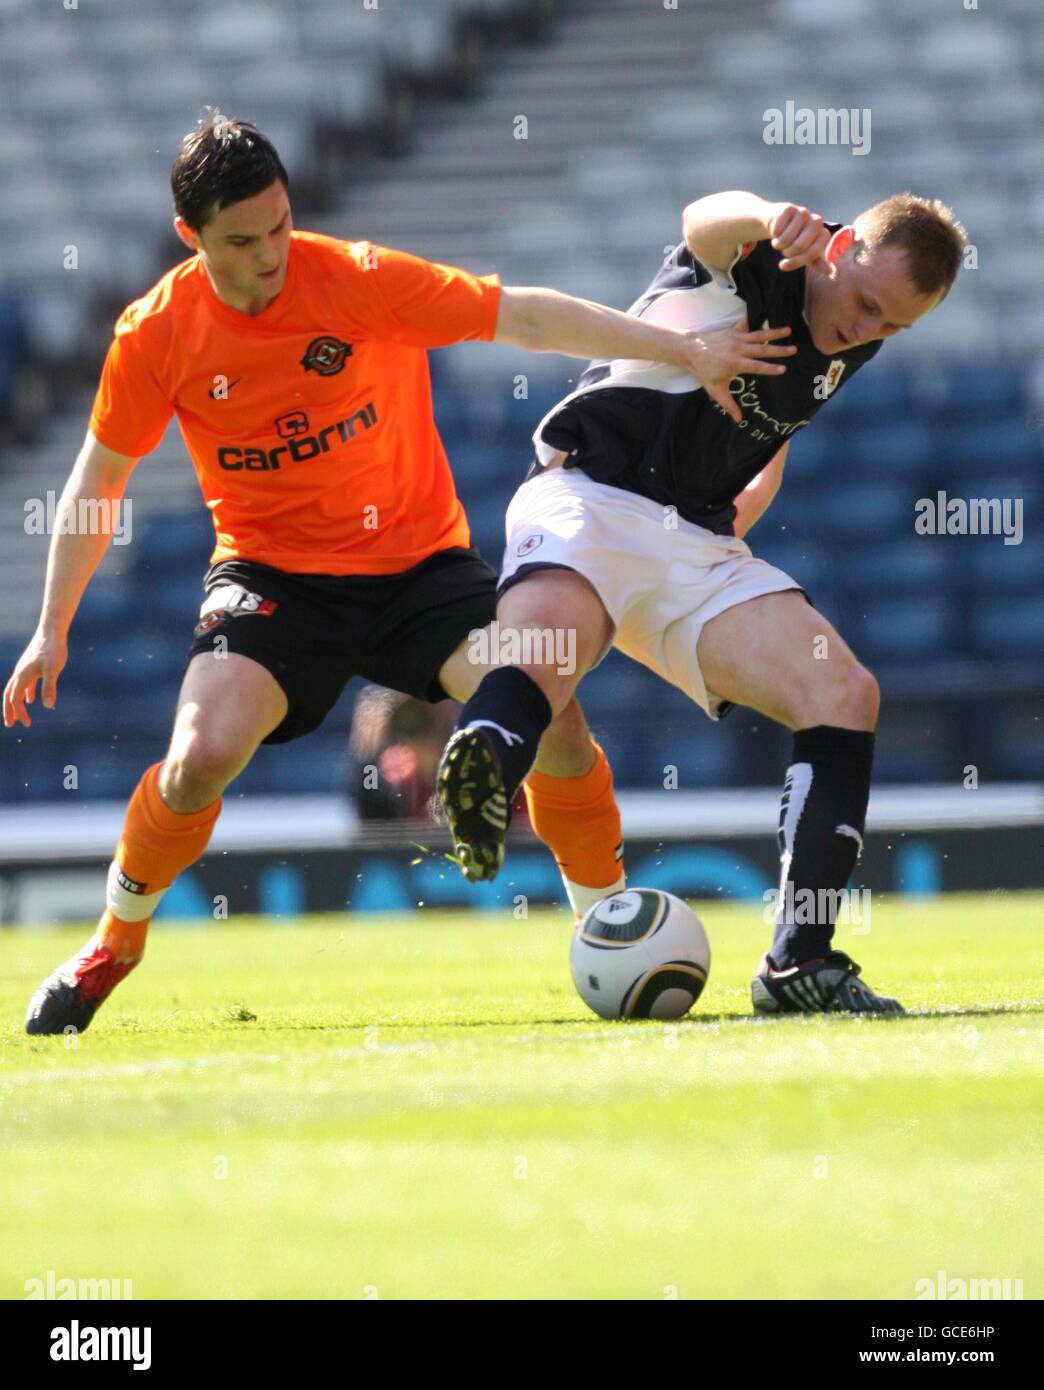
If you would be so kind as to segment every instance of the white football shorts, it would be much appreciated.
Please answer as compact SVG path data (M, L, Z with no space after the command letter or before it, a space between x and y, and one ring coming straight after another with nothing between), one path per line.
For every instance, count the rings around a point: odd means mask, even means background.
M715 720L724 702L706 687L697 659L697 644L703 625L724 610L764 594L802 588L790 575L753 556L743 539L717 534L681 518L652 499L593 480L579 469L551 468L523 484L512 498L506 517L506 547L499 587L510 587L516 576L528 567L564 567L582 574L598 593L615 626L612 645L683 691Z

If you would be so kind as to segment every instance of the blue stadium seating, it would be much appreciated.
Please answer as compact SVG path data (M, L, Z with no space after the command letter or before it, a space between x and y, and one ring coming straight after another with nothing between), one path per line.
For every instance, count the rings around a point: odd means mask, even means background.
M862 603L850 610L848 634L861 657L872 661L880 659L914 659L927 648L941 655L948 651L955 639L955 617L951 603L945 594L908 598L899 598L887 592L876 590L863 596Z
M980 600L973 609L971 619L971 632L977 653L982 657L1015 659L1025 652L1036 657L1044 650L1044 593L1033 594L998 602L992 598Z
M1003 539L995 537L970 538L960 546L960 565L954 568L954 582L960 583L972 593L982 595L1018 595L1044 592L1044 548L1037 537L1031 535L1018 545L1004 545Z

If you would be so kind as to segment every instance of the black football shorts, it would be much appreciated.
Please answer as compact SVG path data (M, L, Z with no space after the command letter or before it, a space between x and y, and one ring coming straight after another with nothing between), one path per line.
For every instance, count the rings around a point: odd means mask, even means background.
M189 657L218 650L239 653L256 661L274 676L290 701L286 718L263 742L285 743L317 728L354 675L432 703L447 697L437 677L441 666L472 630L484 627L495 618L497 574L474 549L452 548L434 553L412 569L392 575L340 576L289 573L254 561L231 559L211 566L204 579L206 595Z

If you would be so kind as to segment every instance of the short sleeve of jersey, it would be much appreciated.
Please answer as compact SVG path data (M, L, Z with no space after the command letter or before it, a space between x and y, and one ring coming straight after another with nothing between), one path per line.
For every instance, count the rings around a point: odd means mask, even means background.
M768 239L742 245L738 250L737 259L730 268L730 276L738 293L747 304L749 324L754 327L760 324L766 315L766 307L779 276L780 253L771 246Z
M375 264L369 270L376 293L376 321L373 326L376 335L407 347L434 348L468 340L492 341L495 335L501 287L498 275L479 277L461 269L428 261L405 252L383 247L372 247Z
M91 431L104 446L129 457L139 458L151 452L163 437L173 412L173 405L162 389L147 361L144 347L132 324L121 318L104 363L89 423Z

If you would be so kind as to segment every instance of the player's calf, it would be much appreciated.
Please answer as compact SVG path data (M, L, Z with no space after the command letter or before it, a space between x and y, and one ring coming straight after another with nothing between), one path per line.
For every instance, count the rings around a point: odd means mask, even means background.
M790 970L830 955L834 924L828 914L807 919L793 910L794 903L827 900L845 887L862 850L879 700L877 684L828 621L795 592L786 591L746 601L709 620L698 640L699 665L707 685L717 696L758 710L794 731L793 752L784 787L778 827L780 863L779 906L770 958L777 969Z

